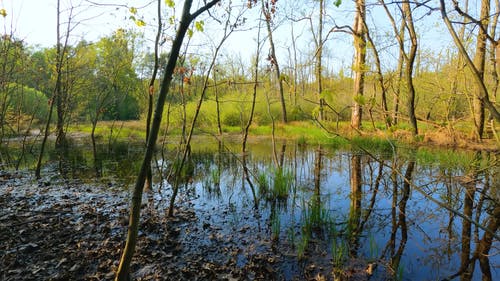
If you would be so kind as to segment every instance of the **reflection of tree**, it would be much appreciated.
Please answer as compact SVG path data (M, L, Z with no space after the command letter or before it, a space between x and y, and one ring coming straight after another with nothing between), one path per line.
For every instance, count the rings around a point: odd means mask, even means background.
M361 213L362 185L361 156L354 154L351 157L351 164L350 187L351 188L350 199L351 199L349 216L348 223L348 227L350 238L350 254L355 257L359 246L359 235L362 229L359 229L361 217Z
M399 208L398 223L395 230L396 232L399 226L401 230L401 239L398 248L391 258L391 265L393 270L397 270L399 266L400 262L408 237L408 232L406 220L406 208L410 193L410 187L412 180L413 173L415 166L415 160L410 160L407 167L404 177L403 188L400 202L399 203ZM394 237L395 235L390 236ZM392 243L395 245L395 242Z
M348 224L348 229L350 237L350 254L353 258L357 255L357 251L359 247L359 238L361 233L362 233L366 223L369 219L375 205L376 200L381 180L382 180L384 163L383 161L374 161L379 164L376 173L370 164L374 162L369 161L365 163L361 161L361 155L352 154L351 159L351 167L350 184L351 192L350 196L351 200ZM365 176L369 177L370 181L365 183L370 185L371 197L369 200L369 205L362 209L362 196L363 172L367 170L370 174Z
M461 264L460 271L464 271L461 275L461 280L471 280L474 269L474 263L469 264L469 260L471 248L471 229L472 225L469 220L463 220L462 227L461 252ZM471 172L470 176L472 180L465 184L465 189L463 207L463 214L468 217L472 217L473 209L474 205L475 189L476 191L475 183L478 179L478 175L477 168L474 167ZM476 154L476 161L480 156L480 152Z
M392 225L390 238L386 248L389 252L391 269L396 273L399 267L402 255L404 251L408 238L408 231L406 219L406 209L411 190L413 174L416 165L415 160L411 159L408 164L404 175L401 195L399 190L400 186L398 175L401 174L399 165L394 158L391 170L391 178L393 189L392 195L391 220ZM399 229L400 231L400 239L398 247L396 249L396 240Z
M493 198L492 203L491 210L482 227L485 230L482 238L479 239L478 227L476 230L476 248L474 252L471 251L472 229L472 215L474 211L474 201L475 193L479 192L477 186L481 173L481 168L479 164L482 159L481 152L476 152L475 158L471 170L462 183L464 186L463 211L462 236L461 242L462 246L460 255L461 263L458 272L445 279L450 280L456 277L460 276L460 280L472 280L476 260L479 264L482 274L482 280L492 280L492 276L489 258L492 244L494 239L500 225L500 205ZM490 196L485 194L490 190L490 176L494 185L497 175L495 170L491 173L485 173L485 184L482 189L481 197L476 205L476 221L479 221L486 198Z
M314 228L320 230L320 225L322 224L321 213L321 191L320 187L321 179L322 159L323 153L322 155L321 145L319 145L315 152L314 173L314 193L312 197L311 208L312 218L316 218L311 223L313 224Z

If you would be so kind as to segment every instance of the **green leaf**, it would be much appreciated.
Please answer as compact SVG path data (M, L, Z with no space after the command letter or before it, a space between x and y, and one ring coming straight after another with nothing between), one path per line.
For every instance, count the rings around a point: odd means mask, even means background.
M140 27L142 27L146 26L146 23L141 19L137 19L139 20L135 20L136 25Z
M357 95L353 98L355 102L361 105L365 105L366 104L366 100L364 96L360 95Z
M170 18L169 16L169 21L170 25L174 25L175 23L175 16L171 16Z
M4 17L4 19L7 15L7 14L6 10L2 8L1 10L0 8L0 15Z
M193 31L192 29L188 29L187 33L189 38L191 38L192 37L194 32Z
M204 23L201 19L201 21L196 21L195 24L195 29L200 32L203 32L204 30Z
M135 14L133 15L137 14L137 8L133 7L130 7L129 9L130 13Z
M171 8L175 7L175 3L174 0L165 0L165 4L169 7Z
M334 4L337 8L338 7L342 4L342 0L335 0Z

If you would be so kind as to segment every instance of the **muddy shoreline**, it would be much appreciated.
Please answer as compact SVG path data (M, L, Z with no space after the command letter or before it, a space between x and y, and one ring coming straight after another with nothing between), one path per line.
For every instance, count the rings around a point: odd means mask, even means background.
M125 239L128 220L128 193L123 186L110 182L85 183L77 179L65 179L54 173L39 181L32 179L31 175L25 172L14 173L2 172L0 176L0 253L0 280L113 280ZM315 255L300 262L286 248L286 243L277 244L254 230L252 224L227 231L194 212L187 199L178 207L175 218L168 218L155 202L150 192L144 200L138 244L132 267L133 279L138 280L333 280L332 269L327 256ZM352 280L365 280L365 263L358 263L350 269L352 277L360 276Z

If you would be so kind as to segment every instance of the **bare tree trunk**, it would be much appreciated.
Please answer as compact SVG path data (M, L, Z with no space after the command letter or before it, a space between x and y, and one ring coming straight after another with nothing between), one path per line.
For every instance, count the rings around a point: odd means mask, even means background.
M221 40L215 50L205 78L202 92L199 99L187 137L184 150L182 156L181 161L178 167L175 172L175 178L172 195L170 201L168 212L168 216L172 217L174 212L174 205L177 194L178 193L179 185L180 174L187 159L187 157L190 152L190 145L192 137L199 113L209 85L209 81L210 73L214 67L220 50L223 44L232 32L235 25L230 25L229 16L225 26L223 38ZM186 120L183 121L185 124Z
M293 58L293 105L296 106L297 104L297 97L298 77L298 63L297 54L296 37L295 39L293 24L291 26L291 38L292 40Z
M191 22L199 15L214 6L219 0L213 0L209 2L192 14L190 12L192 4L192 0L185 0L180 23L174 40L172 44L170 55L165 70L165 75L161 87L152 124L147 146L139 174L138 174L132 197L127 238L126 243L120 262L115 280L120 281L130 280L129 271L130 273L130 266L135 250L139 226L140 213L143 190L147 174L147 171L150 165L159 131L166 99L172 79L172 75L175 68L183 40Z
M245 178L251 189L254 200L254 208L258 210L258 202L254 186L250 180L250 173L247 165L246 158L247 160L246 150L247 140L250 126L252 125L255 109L258 83L259 71L259 64L261 49L260 41L261 31L260 18L259 23L257 37L257 45L255 58L254 63L254 76L253 87L252 104L248 122L245 127L244 132L242 143L242 162L243 170Z
M491 115L496 121L500 121L500 113L489 99L488 91L484 82L478 70L475 66L474 63L468 54L462 42L458 36L447 14L444 0L440 0L440 6L442 18L446 25L460 53L465 60L466 65L468 66L472 73L472 76L476 83L479 88L477 93L477 97L484 103L485 108L489 111Z
M57 38L56 55L57 59L56 68L56 73L58 82L56 82L55 89L55 99L57 116L56 129L56 148L61 148L66 147L67 144L65 128L65 120L67 113L68 93L62 89L62 68L64 62L68 63L68 59L66 57L67 53L67 49L70 32L72 28L71 22L72 18L73 7L70 7L69 12L69 17L66 26L65 41L63 46L61 46L60 37L60 15L61 11L60 6L60 0L58 0L57 5Z
M56 82L53 93L52 97L50 100L50 107L46 125L44 133L44 137L41 144L40 152L37 164L35 171L35 177L40 180L41 176L41 166L45 147L50 131L50 125L52 117L53 109L55 100L60 99L61 83L62 68L62 64L64 59L62 54L66 53L66 49L68 41L69 34L70 33L66 34L66 39L63 47L61 50L60 33L60 16L61 12L60 7L60 0L57 0L57 26L56 61ZM64 139L64 131L60 134L59 130L57 136L56 145L61 144ZM57 128L59 129L63 129L63 125ZM68 31L69 29L69 22L68 24Z
M218 135L221 136L223 132L222 129L220 114L220 110L219 95L217 81L217 69L215 69L212 73L214 84L214 90L216 105L216 113L217 123Z
M254 76L253 87L252 104L248 121L245 127L244 132L242 144L242 152L244 156L246 153L246 147L249 130L250 127L253 121L254 114L256 101L258 83L259 71L259 62L261 50L260 40L261 30L260 19L259 22L257 37L257 45L255 58L254 65Z
M93 151L94 165L95 173L96 171L96 175L98 178L101 174L100 169L100 164L98 163L97 154L96 143L95 136L95 132L98 120L98 114L96 114L96 118L93 120L92 121L91 138Z
M157 31L155 39L154 54L154 62L153 71L148 87L148 107L146 121L146 144L150 134L151 121L154 103L154 91L156 78L159 66L159 44L162 30L161 9L161 0L158 0L157 5L157 14L158 20L157 27ZM146 179L144 189L147 190L151 188L152 184L152 171L151 166L147 170Z
M365 0L356 0L356 14L354 24L353 32L355 52L355 60L353 69L355 73L354 82L354 90L353 95L354 101L351 118L351 127L359 131L362 125L362 107L364 92L364 82L366 67L365 63L366 61L366 36L365 19L366 11Z
M474 58L474 64L477 70L480 79L484 81L485 62L486 54L486 44L487 39L486 34L489 24L490 0L481 0L481 11L480 16L482 28L479 28L478 35L476 43L476 50ZM480 98L480 94L476 94L473 99L474 117L474 123L476 131L476 135L478 139L482 138L484 130L485 118L485 109L483 100Z
M276 70L276 76L278 81L279 91L279 95L282 112L281 119L283 123L287 123L287 118L286 105L284 96L283 81L280 70L279 64L277 60L275 46L273 38L273 33L271 27L272 13L269 8L269 3L264 3L264 0L261 0L262 7L262 11L265 17L266 24L268 32L268 37L270 45L270 60L271 64ZM275 5L274 3L270 5Z
M325 101L323 94L322 69L323 70L322 64L323 44L323 30L324 8L324 4L325 6L324 0L319 0L319 13L318 34L316 40L316 46L317 50L316 57L316 77L317 87L319 99L319 120L325 120L325 115L324 111Z
M407 56L405 67L405 76L407 87L408 93L407 108L411 126L412 126L414 136L418 135L417 119L415 113L415 89L413 83L413 73L414 65L417 49L417 36L414 28L413 21L412 13L409 1L405 0L402 5L403 8L404 18L409 35L411 43L409 52Z

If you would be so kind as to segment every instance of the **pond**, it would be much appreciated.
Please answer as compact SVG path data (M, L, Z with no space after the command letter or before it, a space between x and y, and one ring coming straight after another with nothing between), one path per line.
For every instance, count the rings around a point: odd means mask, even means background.
M192 209L197 218L196 227L181 227L182 235L191 235L197 239L186 239L184 248L203 252L207 258L220 262L222 249L228 253L226 259L234 258L238 266L244 266L264 252L267 263L277 272L278 279L293 280L310 272L322 272L327 276L360 280L368 278L372 280L441 280L459 274L465 279L480 280L485 277L500 281L500 252L499 233L488 231L499 209L499 169L496 158L499 153L405 148L392 146L341 148L323 145L299 145L292 141L279 141L274 145L270 139L254 139L249 143L247 152L243 157L239 141L227 139L223 142L199 138L191 145L192 149L182 173L176 205ZM118 183L126 187L132 186L141 160L143 145L136 143L116 142L100 145L97 166L101 180ZM153 166L155 183L150 193L155 208L167 210L174 182L170 172L179 164L175 159L177 151L174 142L158 148ZM62 158L65 173L78 178L94 178L95 172L91 146L78 140ZM32 168L30 153L24 154L22 160L16 149L10 148L9 152L2 151L2 163L20 163L20 168ZM49 163L62 159L61 155L52 151ZM486 256L480 253L485 247L491 247ZM478 256L471 263L469 257Z

